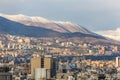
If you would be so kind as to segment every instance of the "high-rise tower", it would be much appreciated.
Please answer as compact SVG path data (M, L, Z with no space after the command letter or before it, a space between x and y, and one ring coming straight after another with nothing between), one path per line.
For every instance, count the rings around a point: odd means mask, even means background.
M56 75L56 62L57 62L55 57L54 57L51 55L47 55L37 58L31 58L31 72L32 78L36 78L34 77L39 74L40 75L42 76L40 77L39 75L39 78L43 78L49 79L55 77ZM43 79L39 79L37 80L41 80ZM42 75L43 74L45 75Z

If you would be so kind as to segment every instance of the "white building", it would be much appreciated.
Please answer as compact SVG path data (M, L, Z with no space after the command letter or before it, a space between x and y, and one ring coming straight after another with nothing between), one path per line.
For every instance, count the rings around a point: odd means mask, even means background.
M120 67L120 57L116 57L115 63L116 65L116 67Z

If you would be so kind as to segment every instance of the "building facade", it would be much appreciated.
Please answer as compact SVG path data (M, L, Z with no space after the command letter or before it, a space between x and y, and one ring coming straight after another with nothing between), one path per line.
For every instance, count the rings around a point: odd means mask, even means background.
M48 79L52 78L56 76L56 68L57 70L56 65L56 58L55 58L50 55L46 55L38 58L31 58L31 74L32 78L36 78L34 77L40 73L42 73L40 75L44 73L45 73L45 74L44 78ZM43 78L42 76L41 78ZM39 80L41 80L40 78ZM38 71L39 71L39 72L38 73Z
M120 57L116 57L116 61L115 59L116 63L116 67L120 67Z

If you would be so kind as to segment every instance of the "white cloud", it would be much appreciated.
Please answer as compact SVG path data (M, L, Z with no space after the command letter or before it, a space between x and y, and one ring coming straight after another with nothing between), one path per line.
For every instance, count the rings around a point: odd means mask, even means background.
M120 41L120 28L115 29L117 30L111 30L101 31L95 32L109 38L114 39Z

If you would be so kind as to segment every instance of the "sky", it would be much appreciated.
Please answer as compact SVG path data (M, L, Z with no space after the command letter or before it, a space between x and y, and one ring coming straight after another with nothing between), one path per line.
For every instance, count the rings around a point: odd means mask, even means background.
M46 18L51 20L64 21L70 21L78 24L92 31L96 31L97 33L105 35L106 34L114 36L114 35L110 34L112 35L109 34L110 31L115 32L119 30L120 32L120 0L0 0L0 13L11 14L22 14L32 16L38 16ZM119 38L120 36L120 35L116 34ZM120 41L120 38L119 39Z

